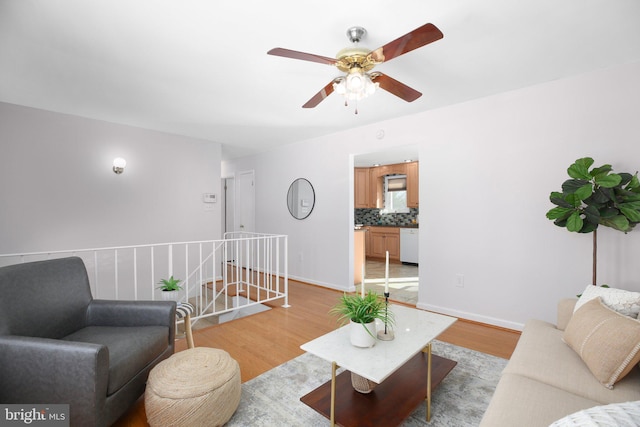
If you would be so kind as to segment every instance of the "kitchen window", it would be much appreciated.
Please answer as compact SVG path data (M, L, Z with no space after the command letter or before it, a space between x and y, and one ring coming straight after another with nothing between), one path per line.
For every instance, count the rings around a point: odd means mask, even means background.
M381 213L406 213L411 212L407 206L407 184L406 175L397 175L386 175L384 179L384 192L385 196L384 203L384 208Z

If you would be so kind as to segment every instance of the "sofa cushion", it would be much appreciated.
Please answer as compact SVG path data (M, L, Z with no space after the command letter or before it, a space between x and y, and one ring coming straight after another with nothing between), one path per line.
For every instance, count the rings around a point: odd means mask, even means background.
M611 390L602 386L578 355L562 339L563 332L555 328L553 324L536 319L532 319L527 322L514 352L504 371L505 373L521 375L550 385L601 404L627 401L640 400L640 369L634 369Z
M117 391L139 372L166 350L169 337L169 329L164 326L118 327L89 326L63 338L63 340L99 344L107 346L109 357L109 379L107 396Z
M526 377L505 373L501 378L494 394L480 424L481 427L538 427L547 426L556 420L576 411L598 405L598 402L576 395Z
M633 318L637 318L640 311L640 292L635 292L613 288L608 288L588 285L579 298L574 308L574 312L588 302L594 299L601 298L603 304L608 307L620 313Z
M619 313L609 308L602 303L599 297L588 302L575 312L568 324L563 336L564 341L581 357L595 377L607 388L612 388L614 384L625 376L640 360L640 322Z
M640 401L628 402L597 406L581 410L566 416L550 425L549 427L565 427L588 426L608 427L637 426L640 419Z

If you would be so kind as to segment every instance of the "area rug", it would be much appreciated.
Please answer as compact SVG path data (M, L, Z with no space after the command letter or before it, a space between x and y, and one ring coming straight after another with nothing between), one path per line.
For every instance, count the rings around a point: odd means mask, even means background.
M330 363L310 354L306 353L243 384L241 401L236 412L227 425L238 427L270 427L274 426L309 427L315 426L324 427L328 426L328 420L300 401L301 397L330 379L331 371ZM478 425L493 393L507 360L438 341L433 341L433 353L458 362L456 366L438 387L432 396L432 417L430 423L426 423L426 409L424 404L419 405L416 409L402 425L406 427L425 426L461 427Z

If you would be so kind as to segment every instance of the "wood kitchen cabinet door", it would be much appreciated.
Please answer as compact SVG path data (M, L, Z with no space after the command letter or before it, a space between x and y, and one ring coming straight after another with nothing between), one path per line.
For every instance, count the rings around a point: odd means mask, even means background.
M418 162L412 162L407 164L406 165L407 187L407 207L414 208L418 208L419 202L419 166Z
M371 227L370 236L370 255L369 256L377 258L386 258L386 252L389 251L389 256L390 260L400 261L400 242L399 229L395 227Z
M386 257L386 237L384 233L372 232L370 238L371 256L376 257Z
M389 256L390 260L400 260L400 237L398 232L393 234L386 234L386 250L389 251ZM386 258L386 251L384 255Z
M370 173L369 168L354 168L354 208L370 208Z

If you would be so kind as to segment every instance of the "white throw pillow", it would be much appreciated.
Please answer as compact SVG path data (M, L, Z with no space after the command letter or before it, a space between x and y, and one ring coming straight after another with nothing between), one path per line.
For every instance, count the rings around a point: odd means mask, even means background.
M551 424L550 427L605 427L638 426L640 423L640 401L618 403L594 407L571 414Z
M619 289L588 285L578 300L575 306L574 312L587 302L595 298L600 297L603 304L615 311L635 319L637 318L640 311L640 292L635 292Z

